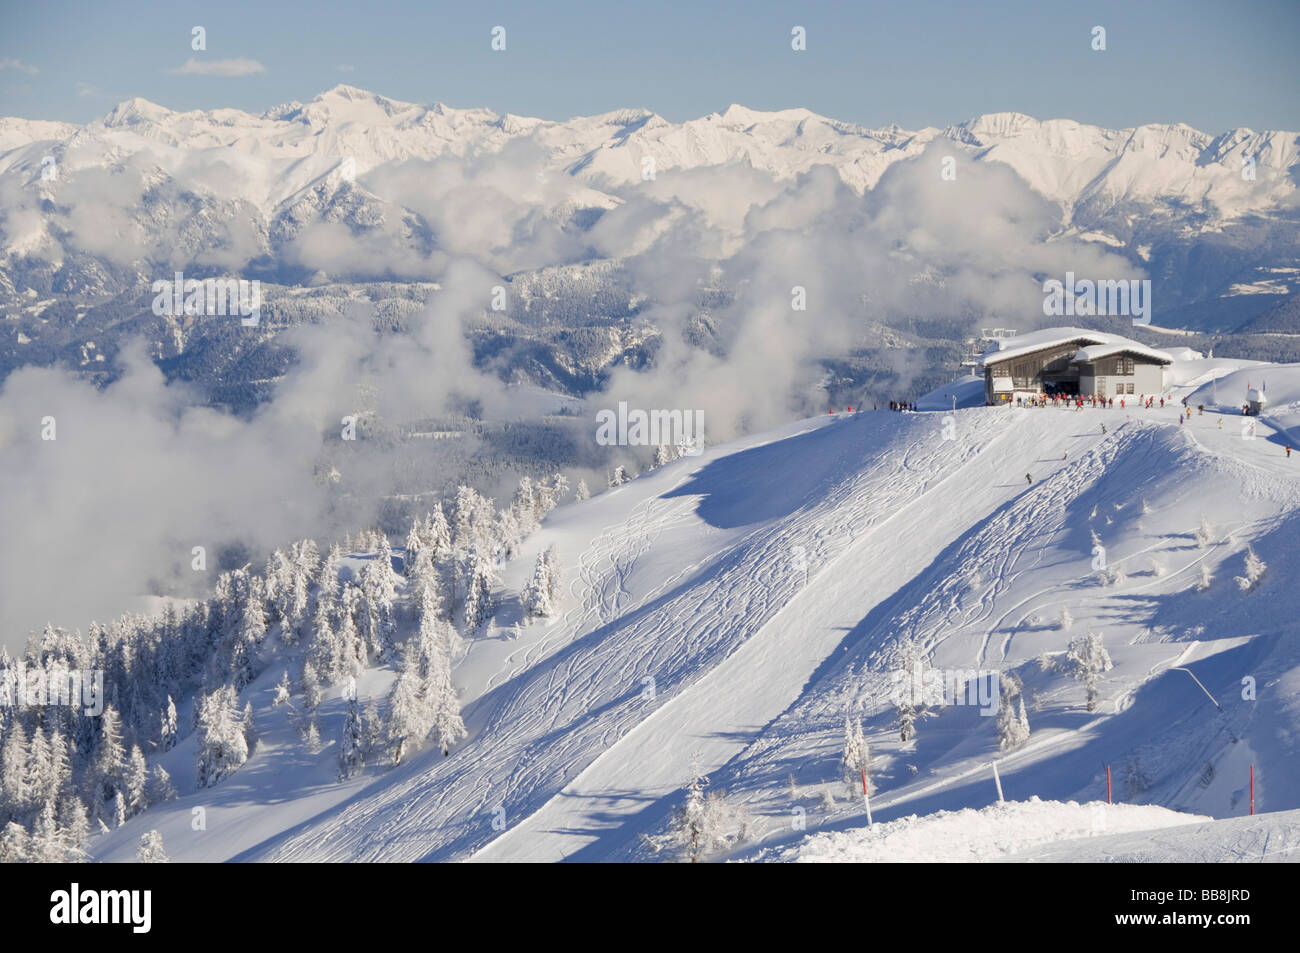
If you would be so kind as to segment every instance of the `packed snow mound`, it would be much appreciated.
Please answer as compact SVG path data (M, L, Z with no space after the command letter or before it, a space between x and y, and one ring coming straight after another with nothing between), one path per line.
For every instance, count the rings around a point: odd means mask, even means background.
M1190 823L1171 828L1155 829L1039 846L1006 858L1007 862L1160 863L1296 862L1300 856L1300 811L1292 810L1204 823Z
M970 375L956 380L933 390L916 401L917 409L923 411L940 411L953 409L953 397L956 397L956 408L966 408L983 406L985 402L984 378L980 376Z
M1162 829L1211 820L1200 815L1184 814L1158 806L1044 801L1034 797L1027 801L996 804L980 809L944 811L921 817L913 815L868 827L810 835L797 845L761 851L755 859L776 862L844 862L855 863L888 862L960 863L995 861L1035 846L1111 834Z

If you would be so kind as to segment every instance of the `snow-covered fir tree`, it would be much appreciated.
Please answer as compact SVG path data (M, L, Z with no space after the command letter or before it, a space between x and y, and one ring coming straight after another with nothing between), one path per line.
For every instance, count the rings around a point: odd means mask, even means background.
M464 564L463 573L466 580L466 593L464 605L464 617L467 633L473 633L492 616L494 609L492 594L492 587L498 580L495 570L488 555L481 549L473 548L468 551Z
M1104 646L1102 634L1090 632L1072 641L1067 654L1067 662L1074 677L1085 683L1088 712L1094 712L1099 694L1097 685L1101 675L1113 667L1112 661Z
M338 750L339 775L341 780L346 780L358 774L364 766L364 750L361 711L354 695L349 699L347 712Z
M291 705L291 698L292 694L288 671L287 669L282 672L282 676L275 686L272 707L279 707Z
M1266 564L1255 552L1252 547L1248 546L1245 562L1244 576L1235 577L1235 580L1242 592L1250 592L1258 588L1260 582L1267 568Z
M929 665L925 655L911 639L907 639L900 645L898 653L900 678L892 697L897 714L897 723L901 741L909 743L915 736L917 722L931 714L926 696L927 676Z
M232 686L224 686L200 698L197 731L197 784L199 788L209 787L219 782L243 765L249 757L249 743L246 734L245 716L239 711L237 694Z
M1023 685L1013 673L1002 673L999 678L1000 701L996 725L1000 751L1012 750L1021 746L1029 740L1030 730L1023 694Z
M176 799L177 793L168 773L161 765L155 765L151 772L147 786L147 801L150 806L164 803Z
M162 751L167 751L174 747L178 738L178 724L176 708L172 696L168 693L165 707L160 717L160 747Z
M559 556L553 544L538 555L533 574L522 595L522 600L525 611L530 617L551 617L554 613L556 600L559 595L562 573Z
M409 752L415 750L427 736L432 726L432 719L423 694L423 679L420 672L419 653L415 651L405 651L402 656L401 669L390 691L387 730L394 765L401 764Z
M673 818L668 835L669 843L679 848L684 858L695 864L711 851L729 846L746 839L749 833L749 822L743 811L732 809L723 791L705 792L710 780L701 773L697 764L692 764L691 781L687 785L685 803Z
M152 830L142 835L140 844L137 850L136 859L138 863L167 863L170 859L166 856L162 835L156 830Z
M90 818L92 823L111 817L112 802L123 785L122 779L126 760L118 714L114 706L107 704L100 719L100 730L98 742L87 773L88 782Z
M403 573L408 579L413 575L416 559L423 545L420 533L420 523L417 519L412 525L406 539L403 563Z
M869 747L863 732L860 719L854 718L846 714L844 721L844 741L841 758L842 776L851 797L862 784L865 772L867 790L871 790Z

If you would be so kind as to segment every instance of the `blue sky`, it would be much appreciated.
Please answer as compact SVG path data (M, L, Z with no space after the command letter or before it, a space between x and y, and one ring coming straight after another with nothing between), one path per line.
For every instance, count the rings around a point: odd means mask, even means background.
M83 121L102 115L117 102L137 95L175 109L232 106L256 112L293 99L306 100L341 81L401 99L560 119L625 107L647 107L676 122L738 103L760 110L803 106L825 115L869 125L940 126L986 112L1019 111L1041 118L1065 117L1112 127L1180 120L1211 133L1235 127L1300 129L1300 0L1126 0L1122 2L900 2L782 3L769 0L729 3L651 2L368 2L40 2L0 0L0 115ZM229 76L171 72L192 57L208 69L223 60L256 61L262 71ZM807 51L791 51L790 30L796 23L807 29ZM207 51L191 52L191 27L206 28ZM494 25L506 27L506 52L489 49ZM1107 51L1090 49L1093 26L1106 27Z

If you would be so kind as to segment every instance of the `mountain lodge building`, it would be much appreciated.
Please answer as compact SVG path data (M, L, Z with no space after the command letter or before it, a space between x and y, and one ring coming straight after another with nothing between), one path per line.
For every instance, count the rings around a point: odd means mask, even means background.
M995 341L977 362L984 372L986 402L990 404L1011 402L1018 395L1095 395L1099 398L1158 394L1164 390L1165 371L1173 362L1172 355L1119 335L1070 327L1046 329Z

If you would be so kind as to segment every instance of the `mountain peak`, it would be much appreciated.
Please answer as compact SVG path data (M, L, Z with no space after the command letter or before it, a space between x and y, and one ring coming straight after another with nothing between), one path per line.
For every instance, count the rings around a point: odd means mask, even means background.
M801 107L770 111L756 110L734 103L720 114L715 114L719 120L728 125L747 126L776 121L795 122L823 118L807 109Z
M172 110L140 97L135 97L119 103L105 116L103 122L105 126L117 126L132 125L143 122L156 122L165 119L173 114Z

